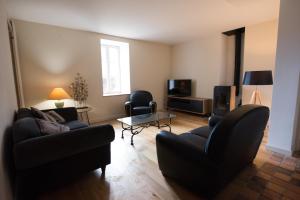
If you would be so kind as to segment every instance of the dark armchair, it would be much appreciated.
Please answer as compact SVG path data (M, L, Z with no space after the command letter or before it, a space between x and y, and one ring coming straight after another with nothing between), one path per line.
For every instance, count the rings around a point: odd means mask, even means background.
M157 152L159 167L164 175L173 178L179 182L199 191L208 192L212 193L223 186L236 175L239 171L252 162L256 155L262 140L269 115L269 110L267 107L254 105L245 105L229 113L219 122L213 127L207 126L198 128L186 133L178 135L165 131L161 131L156 138Z
M130 94L129 101L125 102L125 109L127 116L141 115L142 114L152 113L156 112L157 106L156 102L154 101L153 100L152 94L150 92L146 91L138 90L140 91L136 91Z

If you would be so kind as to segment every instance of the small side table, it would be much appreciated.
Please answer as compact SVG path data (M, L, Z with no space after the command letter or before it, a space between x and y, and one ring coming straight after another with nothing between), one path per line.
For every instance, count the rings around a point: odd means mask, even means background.
M88 112L89 112L93 109L91 107L85 106L83 107L77 107L76 110L77 108L77 112L79 115L81 120L84 120L84 117L90 126L90 122Z

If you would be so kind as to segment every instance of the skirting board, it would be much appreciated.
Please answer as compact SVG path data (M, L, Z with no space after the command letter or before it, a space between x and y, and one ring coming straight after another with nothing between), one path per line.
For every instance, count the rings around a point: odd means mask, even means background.
M293 154L293 152L291 151L285 150L271 146L267 144L265 147L267 148L265 149L278 153L283 154L287 156L292 156Z

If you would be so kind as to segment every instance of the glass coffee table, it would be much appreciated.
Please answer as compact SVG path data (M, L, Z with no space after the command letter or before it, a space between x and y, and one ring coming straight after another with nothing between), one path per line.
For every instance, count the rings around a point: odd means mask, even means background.
M122 128L122 135L121 137L123 140L124 136L124 131L130 131L132 135L131 136L131 145L133 145L133 137L138 134L141 133L144 128L147 128L151 126L158 127L156 128L160 129L164 127L168 127L170 132L171 132L171 120L176 117L176 115L166 112L155 112L157 113L146 114L116 119L120 122L121 122ZM168 120L167 121L167 122L164 121Z

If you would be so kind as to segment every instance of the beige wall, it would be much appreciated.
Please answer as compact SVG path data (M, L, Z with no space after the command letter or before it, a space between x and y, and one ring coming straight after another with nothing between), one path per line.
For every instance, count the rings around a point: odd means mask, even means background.
M234 59L234 38L225 36L220 33L212 34L206 37L170 47L166 45L114 37L95 33L15 20L17 35L26 107L36 105L41 108L53 107L53 102L45 101L48 94L52 88L60 86L67 88L72 81L76 73L80 72L88 81L90 94L88 102L94 109L91 115L94 121L117 117L123 114L123 102L128 98L125 96L102 97L101 70L99 39L105 38L130 42L131 84L132 90L139 89L145 89L151 91L158 103L159 109L163 109L164 101L166 80L170 78L183 79L193 79L193 96L212 98L214 85L231 85L233 81ZM269 69L274 70L277 32L277 20L246 27L243 65L244 71ZM272 86L261 86L263 104L271 106ZM250 86L243 86L243 100L244 104L248 103L254 88Z
M235 36L227 36L226 39L226 47L225 45L226 53L226 63L225 78L225 84L228 85L233 85L234 83L234 78L235 60Z
M300 107L300 58L299 54L300 50L300 28L299 24L300 12L299 13L300 4L300 0L282 0L280 6L280 7L277 50L274 87L273 90L272 108L270 124L270 133L268 146L272 149L281 150L284 152L291 153L295 151L300 151L300 131L299 127Z
M16 20L15 23L18 40L19 53L22 77L25 102L26 106L36 106L42 108L53 106L52 102L45 101L52 88L57 87L62 87L67 88L72 81L76 73L79 72L86 78L89 86L89 97L87 103L94 108L91 114L92 121L97 121L117 117L124 114L124 103L127 99L127 95L104 97L102 95L101 62L99 40L103 38L129 42L130 47L131 81L131 90L143 89L149 90L153 95L158 104L159 109L163 108L166 81L169 77L170 71L170 60L171 49L169 46L161 44L113 37L101 34L46 25Z
M190 78L194 80L194 87L193 96L213 98L213 87L216 85L232 85L234 78L234 47L235 41L234 36L225 36L220 33L195 40L174 46L172 52L172 78ZM246 27L243 50L242 61L243 61L242 72L254 70L274 70L276 51L277 31L278 21L276 20ZM263 102L264 105L271 106L272 94L272 86L260 86ZM246 104L250 101L251 95L254 88L253 86L243 86L243 103Z
M273 20L275 21L271 21L250 26L247 26L245 30L244 51L244 56L243 71L268 70L272 70L274 73L275 66L276 50L277 40L278 20ZM272 90L273 86L258 86L261 92L262 100L262 104L271 107L272 97ZM243 104L248 104L250 101L252 93L256 86L243 86L243 96L242 98Z
M197 97L212 98L213 96L213 87L216 85L225 84L226 80L226 63L227 65L226 56L227 56L225 51L226 47L226 37L220 33L209 35L209 36L174 46L172 50L172 78L179 79L193 79L193 88L192 95Z
M5 167L6 161L5 163L3 155L4 149L4 136L8 127L12 124L13 117L14 111L17 107L14 83L12 66L11 61L11 57L9 43L8 31L7 26L7 19L6 15L5 4L3 0L0 0L0 45L1 43L0 52L0 67L1 71L0 76L0 106L1 104L0 111L0 199L4 200L8 200L12 199L11 190L9 186L9 183L7 175L7 170L6 172Z

